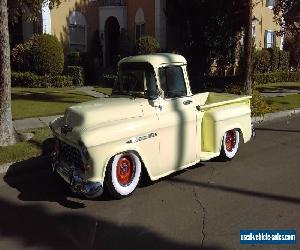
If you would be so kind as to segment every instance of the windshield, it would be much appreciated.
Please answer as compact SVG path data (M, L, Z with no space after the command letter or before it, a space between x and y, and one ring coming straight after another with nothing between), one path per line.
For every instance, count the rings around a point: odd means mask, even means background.
M113 90L113 94L122 95L130 95L130 96L146 98L145 93L155 92L157 90L156 83L155 74L153 68L150 64L146 63L124 63L120 65L117 81L115 83Z

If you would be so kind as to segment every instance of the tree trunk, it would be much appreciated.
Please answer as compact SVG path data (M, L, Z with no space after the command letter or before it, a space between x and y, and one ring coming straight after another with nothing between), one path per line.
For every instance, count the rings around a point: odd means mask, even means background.
M244 81L245 87L247 94L252 95L252 76L251 78L252 70L252 50L253 46L252 29L252 0L247 0L247 19L245 27L245 41L244 45L245 61L244 67L245 65L244 71L245 69L244 76Z
M8 23L7 0L0 0L0 146L4 146L9 145L16 143L17 139L17 134L14 129L12 121L11 104L11 79L10 56L10 47L9 40Z

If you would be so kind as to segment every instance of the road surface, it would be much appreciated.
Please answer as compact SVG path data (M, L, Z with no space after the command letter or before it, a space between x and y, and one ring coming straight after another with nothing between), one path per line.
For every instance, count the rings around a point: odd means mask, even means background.
M291 118L262 124L257 127L257 137L249 143L241 146L238 156L230 162L209 161L198 165L159 181L140 188L131 197L121 200L113 200L107 195L96 201L84 200L72 195L64 183L52 178L47 163L39 158L16 164L12 167L29 169L18 174L8 174L0 176L0 249L150 249L295 249L300 247L300 114ZM239 231L242 229L297 229L298 246L263 246L239 245Z

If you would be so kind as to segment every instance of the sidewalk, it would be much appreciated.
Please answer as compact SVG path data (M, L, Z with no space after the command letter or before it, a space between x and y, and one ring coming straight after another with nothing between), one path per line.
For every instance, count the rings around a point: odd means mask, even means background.
M45 127L49 126L49 122L55 119L60 116L48 116L50 117L45 117L29 118L18 120L13 121L14 127L17 131L23 130L26 129L32 129Z
M99 92L95 91L93 86L83 86L85 87L81 87L74 89L75 93L76 91L80 91L88 95L96 98L101 98L106 97L108 96L104 94Z
M261 92L261 95L265 97L281 97L291 95L300 94L300 90L289 89L279 88L281 89L276 89L272 90L264 91Z

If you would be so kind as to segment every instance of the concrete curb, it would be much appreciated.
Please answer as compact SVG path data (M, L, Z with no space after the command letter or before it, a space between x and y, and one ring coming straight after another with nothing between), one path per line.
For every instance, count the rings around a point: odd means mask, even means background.
M0 165L0 176L2 174L6 174L6 173L10 167L10 166L14 164L12 161L11 163L7 163L7 164Z
M255 124L261 123L264 122L271 121L277 119L288 117L290 117L292 116L300 113L300 108L298 109L290 110L277 112L275 113L269 113L267 114L263 117L252 117L252 123Z

